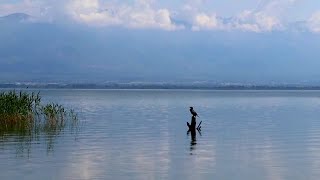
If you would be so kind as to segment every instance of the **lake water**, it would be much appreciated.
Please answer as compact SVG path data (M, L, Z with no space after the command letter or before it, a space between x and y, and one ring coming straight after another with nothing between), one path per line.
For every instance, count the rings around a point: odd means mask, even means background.
M157 179L227 179L246 180L319 179L320 172L320 91L209 91L187 90L40 90L44 101L60 103L77 111L82 122L80 131L71 133L67 131L53 137L43 137L29 141L24 137L9 135L0 138L0 180L32 179ZM197 132L195 142L187 132L186 122L191 120L189 106L193 106L198 113L197 123L202 122L202 133Z

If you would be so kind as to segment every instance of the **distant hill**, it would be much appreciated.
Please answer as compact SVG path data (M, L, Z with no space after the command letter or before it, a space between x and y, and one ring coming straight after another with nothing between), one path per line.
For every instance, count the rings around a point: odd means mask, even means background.
M232 31L209 31L193 32L189 30L176 31L172 32L156 30L137 30L109 27L95 28L72 24L59 24L31 21L32 17L26 14L17 13L0 18L0 83L21 81L50 82L101 82L110 81L129 82L133 81L144 82L183 82L206 81L214 82L269 83L319 83L320 69L320 36L307 32L294 32L286 31L259 33Z
M15 14L11 14L6 16L0 17L0 21L4 21L13 23L14 22L25 22L32 21L34 18L31 16L27 14L21 13L13 13Z

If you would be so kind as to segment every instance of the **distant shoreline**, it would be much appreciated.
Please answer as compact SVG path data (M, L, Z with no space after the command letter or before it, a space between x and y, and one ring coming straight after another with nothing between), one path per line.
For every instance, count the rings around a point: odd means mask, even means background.
M165 84L167 83L159 84L145 84L123 83L101 84L60 84L52 83L54 84L46 83L41 84L33 83L25 83L27 84L19 83L3 83L5 84L0 84L0 88L5 89L22 89L26 88L35 89L112 89L110 90L123 89L133 90L135 89L158 90L156 89L163 90L320 90L320 86L286 85L213 85L203 84L199 85L193 84Z

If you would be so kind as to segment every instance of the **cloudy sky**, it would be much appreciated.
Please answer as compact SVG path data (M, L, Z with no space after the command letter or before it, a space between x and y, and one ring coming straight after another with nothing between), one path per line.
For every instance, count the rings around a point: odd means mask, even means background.
M320 32L320 1L316 0L216 0L163 0L159 1L153 0L1 0L0 5L0 15L2 16L17 12L26 13L42 21L61 22L69 21L86 25L103 27L110 26L115 26L124 27L130 29L159 29L167 31L177 31L181 30L204 31L212 30L227 31L231 31L235 30L240 31L257 32L284 31L290 28L292 24L298 23L302 24L308 30L315 33Z

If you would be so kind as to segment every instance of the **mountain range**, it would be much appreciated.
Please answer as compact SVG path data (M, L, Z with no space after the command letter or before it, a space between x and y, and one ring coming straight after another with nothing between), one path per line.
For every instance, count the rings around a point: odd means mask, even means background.
M130 82L134 81L145 82L188 82L203 81L220 83L225 82L254 83L302 83L319 84L320 69L320 35L305 31L303 22L292 23L290 30L257 33L238 31L193 31L189 30L169 31L150 29L130 29L115 27L92 27L71 23L48 22L38 21L31 16L21 13L0 17L0 83L17 82L96 82Z

